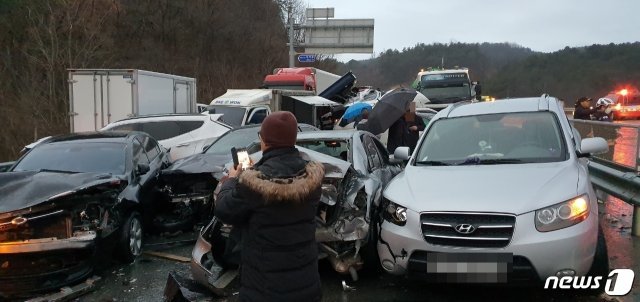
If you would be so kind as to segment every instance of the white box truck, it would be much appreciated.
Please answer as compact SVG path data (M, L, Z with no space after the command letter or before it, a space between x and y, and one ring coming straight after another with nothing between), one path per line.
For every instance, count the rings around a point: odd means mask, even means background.
M135 69L68 69L70 116L70 132L96 131L101 129L109 123L127 118L144 115L182 113L197 113L196 96L196 80L192 78Z
M291 90L265 89L228 89L226 93L214 99L208 108L210 114L224 114L220 119L224 122L234 127L238 127L253 124L260 124L271 112L282 111L289 111L295 114L299 123L306 123L319 128L323 127L323 115L330 113L332 108L341 105L337 103L315 95L311 91Z

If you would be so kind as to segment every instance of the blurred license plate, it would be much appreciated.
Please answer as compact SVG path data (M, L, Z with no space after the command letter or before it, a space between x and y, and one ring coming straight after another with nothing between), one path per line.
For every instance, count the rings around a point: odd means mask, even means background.
M457 283L502 283L507 282L507 276L513 269L513 254L509 253L427 253L427 277L438 282Z

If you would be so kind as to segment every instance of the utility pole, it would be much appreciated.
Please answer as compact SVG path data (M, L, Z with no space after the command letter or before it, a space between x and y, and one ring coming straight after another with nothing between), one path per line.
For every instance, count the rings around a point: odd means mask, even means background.
M293 18L292 16L293 14L292 3L293 2L289 1L288 9L289 37L289 67L291 68L295 67L294 64L294 59L295 55L293 42L294 40L293 22Z

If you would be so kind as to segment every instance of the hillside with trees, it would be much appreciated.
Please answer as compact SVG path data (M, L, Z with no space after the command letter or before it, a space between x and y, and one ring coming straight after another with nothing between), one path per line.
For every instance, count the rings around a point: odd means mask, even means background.
M401 86L409 87L420 69L430 67L440 67L443 61L446 68L457 66L469 68L472 79L482 82L483 94L500 98L513 97L536 96L546 93L567 100L567 104L572 104L575 99L582 95L597 98L605 95L611 91L627 85L636 86L640 85L640 42L621 44L597 45L578 48L568 48L552 53L540 53L514 44L504 43L488 43L476 44L458 43L425 45L421 44L401 50L387 50L374 59L362 61L351 61L340 66L340 71L352 70L358 78L359 84L376 86L385 89Z
M142 69L197 78L198 102L206 103L229 88L258 88L263 78L277 67L287 66L286 0L235 0L44 0L38 1L0 0L0 74L0 161L15 160L23 146L45 136L69 133L69 114L67 70L81 68ZM445 67L469 67L474 80L481 81L484 94L499 97L533 96L546 92L570 101L581 95L597 97L623 84L639 85L640 79L640 43L601 45L579 48L568 48L552 53L541 53L510 43L448 43L444 44L421 44L400 50L386 50L369 60L341 63L330 57L323 56L311 66L341 74L351 70L357 75L359 85L369 85L385 89L409 85L421 68L440 66L443 61ZM294 0L294 17L300 23L304 7L301 0Z
M283 11L284 0L262 1L242 0L47 0L38 1L0 0L0 64L0 161L14 159L22 147L38 138L50 135L69 133L67 68L123 68L142 69L197 78L198 100L206 103L229 88L255 88L260 85L265 74L272 72L273 68L287 65L286 35Z

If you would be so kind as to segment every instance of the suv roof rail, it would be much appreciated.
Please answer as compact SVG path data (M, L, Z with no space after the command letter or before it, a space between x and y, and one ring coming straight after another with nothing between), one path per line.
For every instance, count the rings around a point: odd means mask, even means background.
M462 101L454 103L448 107L446 107L450 109L449 110L447 113L447 117L449 117L450 113L452 112L458 107L465 105L471 104L473 102L469 101Z

